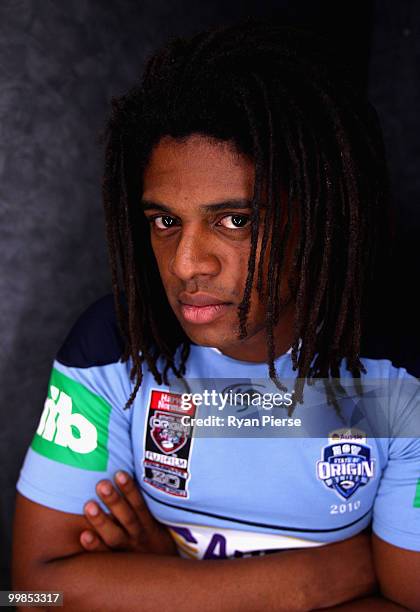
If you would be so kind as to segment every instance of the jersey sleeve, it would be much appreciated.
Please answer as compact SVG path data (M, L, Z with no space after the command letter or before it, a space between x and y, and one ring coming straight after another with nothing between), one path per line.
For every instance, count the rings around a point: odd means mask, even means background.
M390 377L390 428L393 435L388 442L388 459L383 471L374 505L372 528L376 535L392 545L411 550L420 551L420 381L409 374L404 368L394 369L397 375Z
M124 411L124 406L132 390L132 384L129 379L129 362L124 363L120 360L122 345L115 320L112 295L100 299L89 307L77 320L52 363L47 394L37 427L25 456L16 487L20 493L31 500L54 509L83 515L83 506L90 499L95 499L106 512L106 507L96 494L95 487L98 481L105 478L112 479L117 470L122 469L133 475L133 457L131 439L131 407Z

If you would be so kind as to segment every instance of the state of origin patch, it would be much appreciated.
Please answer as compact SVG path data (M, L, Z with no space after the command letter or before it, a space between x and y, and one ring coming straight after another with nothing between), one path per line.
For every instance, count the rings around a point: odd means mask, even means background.
M150 396L145 432L145 448L143 461L144 471L143 481L170 495L184 498L188 498L188 482L190 478L189 464L192 441L192 427L189 423L191 418L195 416L196 406L192 403L189 408L182 407L181 394L152 389Z
M342 498L347 500L361 487L366 485L375 477L375 459L371 457L371 448L367 443L367 437L349 435L333 432L329 438L329 445L322 449L321 460L317 461L316 471L318 479L322 481L328 488L334 491Z

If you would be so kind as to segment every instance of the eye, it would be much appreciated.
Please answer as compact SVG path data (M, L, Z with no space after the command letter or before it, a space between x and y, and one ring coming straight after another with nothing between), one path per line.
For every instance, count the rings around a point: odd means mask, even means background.
M250 220L250 216L243 214L230 214L222 218L219 222L221 224L228 229L241 229L247 226Z
M165 230L175 226L176 224L176 219L168 215L159 215L161 216L149 217L148 219L149 223L155 227L160 230Z

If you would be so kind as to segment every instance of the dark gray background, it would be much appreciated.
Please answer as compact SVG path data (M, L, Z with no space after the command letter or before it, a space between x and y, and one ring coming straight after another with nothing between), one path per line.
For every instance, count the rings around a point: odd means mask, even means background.
M413 301L418 277L417 243L419 235L419 116L419 4L406 0L373 2L265 2L251 1L213 2L153 0L65 0L0 0L0 235L2 271L0 278L1 356L0 375L2 394L0 442L0 588L8 588L13 507L16 482L23 457L33 435L43 405L52 359L74 320L93 300L111 291L100 192L103 153L96 140L108 108L110 96L124 91L140 75L145 58L171 34L191 33L203 26L231 21L246 15L269 15L282 21L308 23L328 34L353 67L356 77L368 87L370 98L379 111L385 133L398 217L396 258L394 267L385 276L384 290L372 307L372 324L379 347L393 354L394 361L419 373L418 302Z

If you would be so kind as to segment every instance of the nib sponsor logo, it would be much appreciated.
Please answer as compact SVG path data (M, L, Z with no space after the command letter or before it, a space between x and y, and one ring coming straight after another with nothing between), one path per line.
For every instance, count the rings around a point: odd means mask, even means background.
M108 458L108 429L111 406L102 398L96 395L79 383L62 374L57 370L53 368L49 388L49 397L47 397L37 430L31 445L34 450L51 459L84 469L101 471L106 470Z
M72 413L72 398L64 392L60 390L52 384L50 388L52 397L46 399L40 422L36 433L41 436L44 440L53 441L54 443L63 447L68 447L75 452L80 453L87 453L91 452L97 448L97 440L98 436L96 427L85 417L79 413ZM73 436L73 430L77 430L77 434Z

